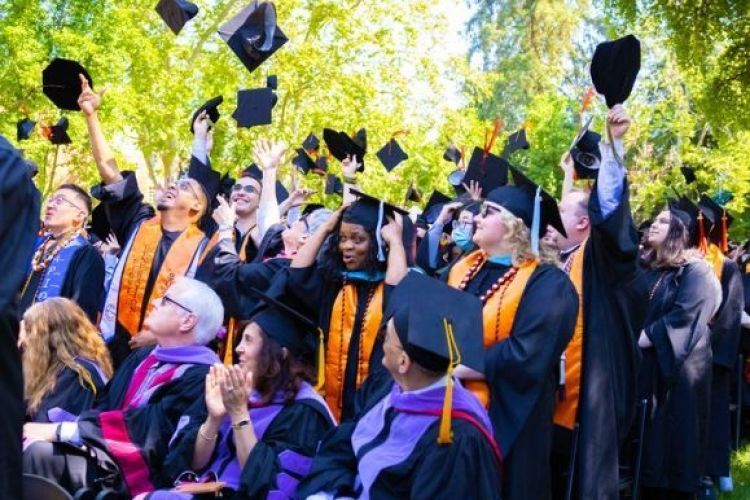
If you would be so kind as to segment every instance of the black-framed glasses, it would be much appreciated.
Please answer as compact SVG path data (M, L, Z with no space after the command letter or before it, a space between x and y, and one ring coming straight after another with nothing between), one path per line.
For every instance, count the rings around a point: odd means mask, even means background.
M473 222L465 221L456 220L452 221L452 229L457 230L463 230L467 231L471 229L473 229Z
M196 198L199 198L199 195L190 179L185 178L175 181L174 185L178 190L191 192Z
M250 185L244 185L237 183L232 186L232 192L235 192L244 191L249 194L258 193L258 191L254 186Z
M497 207L489 204L485 202L481 204L480 210L480 214L483 218L496 213L501 213L501 210Z
M161 306L166 306L167 303L171 303L184 310L188 312L189 313L193 314L193 311L189 308L185 306L177 301L171 298L166 295L165 295L161 297Z

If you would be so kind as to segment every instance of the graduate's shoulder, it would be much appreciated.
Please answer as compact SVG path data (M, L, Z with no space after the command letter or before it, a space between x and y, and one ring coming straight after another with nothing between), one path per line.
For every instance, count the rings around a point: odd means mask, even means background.
M554 264L550 263L540 263L532 274L529 280L528 287L548 287L552 290L558 290L562 292L576 293L575 288L567 274Z

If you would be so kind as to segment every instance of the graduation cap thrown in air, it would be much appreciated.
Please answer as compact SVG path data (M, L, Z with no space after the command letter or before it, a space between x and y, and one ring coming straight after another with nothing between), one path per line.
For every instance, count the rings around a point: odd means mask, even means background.
M501 155L501 157L507 160L513 153L519 150L527 150L531 147L526 138L526 132L525 128L521 128L521 129L509 135L505 146Z
M297 154L292 160L292 164L300 170L303 174L307 174L311 170L315 169L317 163L308 154L303 148L299 148L295 150Z
M309 153L317 152L320 147L320 142L317 136L312 133L310 133L305 139L302 144L302 147Z
M367 141L366 130L362 127L352 138L345 132L341 132L326 128L323 132L323 138L331 155L340 161L345 160L347 156L356 156L356 159L360 166L357 170L364 171L364 157L367 151Z
M320 155L315 161L315 165L312 171L316 174L321 176L325 175L328 171L328 157Z
M688 166L687 165L679 168L687 184L691 184L697 181L694 167Z
M420 203L422 200L422 193L415 187L413 182L410 182L409 186L406 191L405 198L406 202L410 201L416 203Z
M252 163L242 172L242 176L250 177L254 179L262 185L263 174L259 167L254 163ZM277 180L275 186L276 196L278 203L281 203L289 197L289 194L287 190L281 182Z
M81 73L86 79L93 91L94 86L92 78L83 66L76 61L60 58L56 58L44 69L42 74L43 92L57 107L64 110L79 111L78 99L81 93L81 82L79 76Z
M222 39L226 42L249 71L253 71L289 40L276 24L276 13L275 6L270 2L261 2L253 1L235 16L219 28L218 32Z
M467 184L471 181L477 181L481 187L483 196L485 196L491 191L498 187L505 185L508 181L508 171L510 164L504 159L489 152L485 154L481 148L475 146L462 182Z
M237 107L232 116L236 121L238 127L243 127L247 128L260 125L267 125L272 123L272 110L277 101L277 97L271 88L259 88L257 89L243 90L239 90L237 96Z
M47 128L47 137L50 142L55 145L60 145L69 144L72 142L67 132L69 124L67 117L61 117L57 123Z
M450 144L445 151L443 155L443 159L458 165L462 158L462 153L458 147L453 144Z
M344 186L340 178L333 174L328 174L326 178L325 194L330 195L334 194L343 195L344 191Z
M30 136L35 127L36 123L27 117L17 122L17 140L20 141L29 139Z
M279 89L278 88L278 79L277 75L271 75L267 77L266 82L266 87L275 90Z
M405 160L408 159L408 155L403 150L397 141L393 137L391 140L376 153L376 155L383 165L389 172Z
M220 114L218 108L223 102L223 96L220 95L207 101L194 112L191 119L190 126L191 133L194 133L194 129L193 124L200 113L205 110L210 121L209 124L209 130L212 126L212 125L217 123L220 118Z
M174 34L178 35L185 25L198 14L199 10L198 6L186 0L160 0L155 9Z
M611 108L626 101L632 90L640 68L641 53L639 40L631 34L617 40L600 43L596 48L591 64L590 71L592 82L598 93L605 96L607 107Z
M486 196L486 202L499 206L521 219L531 232L531 241L532 251L538 255L539 247L539 241L545 233L548 225L552 225L557 231L566 237L566 232L562 222L556 200L552 196L514 167L509 167L514 181L514 186L506 185L495 189Z

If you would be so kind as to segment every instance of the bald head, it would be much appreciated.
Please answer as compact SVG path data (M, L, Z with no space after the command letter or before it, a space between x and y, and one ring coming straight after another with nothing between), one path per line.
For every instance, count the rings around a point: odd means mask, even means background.
M588 236L590 232L590 221L588 212L588 208L590 193L587 191L575 189L566 194L559 204L559 209L563 225L567 234L567 238L560 234L557 236L557 245L560 250L564 251L584 241Z

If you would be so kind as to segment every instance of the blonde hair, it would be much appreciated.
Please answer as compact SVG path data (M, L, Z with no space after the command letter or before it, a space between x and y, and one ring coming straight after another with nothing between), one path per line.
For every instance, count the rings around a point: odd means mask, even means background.
M110 377L113 371L108 349L97 329L78 305L67 298L51 298L35 304L26 311L23 317L25 336L23 351L24 392L28 414L35 412L45 397L54 390L59 372L65 367L77 372L80 385L91 387L95 394L95 385L87 369L75 359L79 356L85 358L97 364L106 376Z
M537 256L532 252L531 243L531 234L529 229L523 221L504 208L500 213L501 220L505 228L503 239L503 246L510 249L511 256L514 266L518 266L530 260L536 259L541 263L546 263L555 265L559 265L559 259L557 251L551 246L542 242L540 237L539 248L539 255Z

